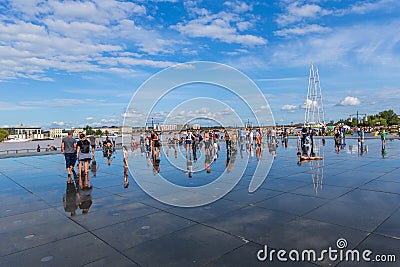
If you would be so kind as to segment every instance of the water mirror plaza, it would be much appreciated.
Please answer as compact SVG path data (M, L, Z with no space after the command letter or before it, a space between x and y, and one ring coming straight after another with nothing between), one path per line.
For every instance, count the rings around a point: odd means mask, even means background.
M340 152L336 153L333 139L327 137L325 145L320 145L319 152L323 160L298 163L296 139L290 138L287 147L271 147L265 142L258 151L238 145L227 158L225 142L221 141L218 156L214 162L214 154L209 158L202 147L196 162L187 160L184 146L164 145L155 167L152 155L146 155L145 149L139 146L129 153L130 160L136 157L136 162L142 162L140 166L129 166L130 173L124 169L122 149L117 149L108 162L100 150L95 152L96 166L89 171L90 189L73 192L67 183L64 158L61 154L4 158L0 160L0 266L247 266L398 266L398 262L377 263L376 254L387 260L393 255L400 259L400 140L387 140L386 151L382 155L380 139L366 139L368 150L361 153L356 139L346 139L346 145ZM196 187L212 183L221 173L228 172L234 176L247 156L248 163L242 177L229 193L212 203L192 208L177 207L157 201L141 190L131 175L145 175L149 182L156 181L158 172L171 182L181 186ZM249 185L258 162L277 153L266 179L255 192L249 193ZM65 210L71 195L78 195L87 207L75 206L76 216ZM347 250L359 251L360 261L344 260ZM312 257L311 250L317 253L314 261L302 261L301 256ZM365 250L372 251L367 256L372 261L366 262L361 257ZM328 258L329 250L336 250L336 257ZM175 160L182 168L172 167L170 162ZM287 252L278 258L278 250ZM209 172L206 166L210 160ZM298 261L290 260L299 256ZM340 262L340 250L343 254Z

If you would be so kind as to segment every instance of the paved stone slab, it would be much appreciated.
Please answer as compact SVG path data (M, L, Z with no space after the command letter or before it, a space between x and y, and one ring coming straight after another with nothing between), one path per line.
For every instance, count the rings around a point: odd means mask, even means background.
M130 258L137 262L142 266L201 266L246 243L239 238L235 237L214 229L201 225L196 225L157 239L149 241L123 252Z

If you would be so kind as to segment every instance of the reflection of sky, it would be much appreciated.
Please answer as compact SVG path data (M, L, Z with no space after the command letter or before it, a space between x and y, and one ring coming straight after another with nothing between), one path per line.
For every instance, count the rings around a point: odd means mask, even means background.
M186 152L184 146L177 146L176 159L174 146L162 146L164 152L160 159L160 173L163 178L154 175L151 160L146 161L145 155L140 153L140 148L129 154L129 164L132 175L148 184L157 186L161 178L172 183L183 187L196 188L211 184L224 172L229 174L231 178L239 178L238 184L250 191L251 184L260 185L260 188L268 189L272 187L279 190L289 190L301 186L300 191L312 195L316 194L324 198L340 193L340 188L331 188L336 187L357 186L364 183L363 179L368 171L372 171L375 176L394 169L395 161L398 157L397 153L400 143L396 140L387 142L387 155L382 160L380 139L367 139L364 147L368 147L368 151L361 154L360 151L353 151L357 153L349 153L350 146L357 147L357 139L346 139L347 146L337 153L334 147L334 142L333 138L327 138L324 146L321 141L318 155L323 156L324 161L305 162L298 166L296 138L289 138L289 144L287 148L282 147L281 141L276 149L276 158L273 162L271 170L261 175L255 173L257 164L262 164L257 168L262 169L273 155L267 144L262 145L261 157L256 149L249 151L244 145L244 150L239 150L232 155L228 172L225 146L225 142L220 142L220 150L217 160L211 164L211 174L205 172L205 163L204 148L198 152L198 158L197 162L192 161L190 165L193 171L193 175L190 179L188 175ZM213 195L219 192L223 184L235 187L237 184L221 182L201 194ZM185 198L185 189L181 187L182 194L178 192L179 196L166 189L161 188L161 195L166 195L175 199ZM244 163L245 165L243 176L240 175Z

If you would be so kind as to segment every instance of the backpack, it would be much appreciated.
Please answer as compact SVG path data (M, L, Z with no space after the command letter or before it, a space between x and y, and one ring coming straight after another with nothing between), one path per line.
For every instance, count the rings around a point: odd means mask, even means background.
M82 143L81 148L81 152L84 153L89 153L90 149L90 145L88 141L89 140L83 140Z

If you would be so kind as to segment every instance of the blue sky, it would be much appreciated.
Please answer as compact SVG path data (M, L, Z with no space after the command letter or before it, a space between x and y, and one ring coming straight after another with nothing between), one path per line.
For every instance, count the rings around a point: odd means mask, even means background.
M254 81L268 100L277 123L301 122L304 118L304 104L307 91L309 68L311 61L319 70L327 120L338 120L356 112L371 114L390 108L399 113L400 93L400 2L396 0L374 0L352 1L345 0L277 1L175 1L171 0L135 1L94 0L90 1L22 0L7 0L0 3L0 87L2 97L0 101L0 126L29 125L70 127L89 124L93 126L122 124L124 112L133 94L142 83L156 73L173 64L199 60L220 62L236 68ZM207 105L203 109L207 115Z

